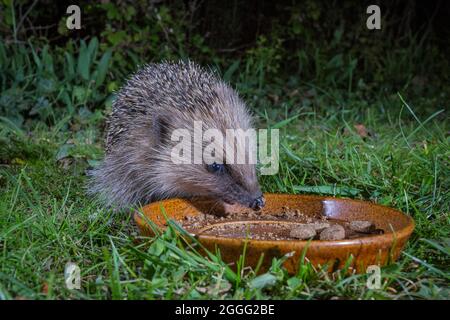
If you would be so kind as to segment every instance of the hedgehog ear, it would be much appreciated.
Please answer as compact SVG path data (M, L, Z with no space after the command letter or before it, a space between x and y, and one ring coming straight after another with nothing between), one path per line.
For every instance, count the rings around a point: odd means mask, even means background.
M160 115L155 115L153 118L152 125L153 137L154 135L156 141L158 144L163 142L170 138L168 135L168 123L165 118Z

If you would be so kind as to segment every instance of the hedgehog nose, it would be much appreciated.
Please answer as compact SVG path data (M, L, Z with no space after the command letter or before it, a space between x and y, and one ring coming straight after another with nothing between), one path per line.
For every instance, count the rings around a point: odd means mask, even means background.
M250 207L251 208L254 210L259 210L264 207L265 203L265 200L263 196L261 196L255 199L251 202Z

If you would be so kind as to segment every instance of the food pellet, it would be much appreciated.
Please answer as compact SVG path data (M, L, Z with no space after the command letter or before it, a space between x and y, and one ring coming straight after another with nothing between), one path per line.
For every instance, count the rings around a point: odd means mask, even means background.
M353 221L339 220L326 217L311 216L302 212L298 209L295 209L284 206L280 210L267 213L249 211L231 211L224 215L218 215L201 213L195 216L188 216L179 222L191 232L195 234L199 230L208 226L223 222L233 222L231 225L227 223L223 225L214 227L202 233L220 236L231 237L243 237L256 240L305 240L309 239L318 240L334 240L351 239L379 234L383 234L383 230L377 229L373 222L365 220L357 220Z
M301 239L303 240L306 239L312 238L316 236L316 232L314 228L310 225L301 225L294 228L290 231L290 235L292 238Z
M345 238L345 229L341 225L335 224L323 230L320 234L320 240L341 240Z
M375 229L375 225L370 221L362 220L354 220L356 221L351 221L349 224L349 228L354 231L359 232L370 232L374 230Z

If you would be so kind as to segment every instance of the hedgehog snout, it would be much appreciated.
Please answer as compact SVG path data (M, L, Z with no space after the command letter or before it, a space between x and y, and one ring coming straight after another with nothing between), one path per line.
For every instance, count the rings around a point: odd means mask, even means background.
M258 197L251 202L249 206L251 208L254 210L258 210L262 209L265 205L265 199L262 195Z
M238 203L241 205L246 206L254 210L258 210L262 209L265 205L265 199L261 191L257 192L256 194L247 192L248 191L241 190L241 192L227 192L222 194L221 198L225 203L232 204Z

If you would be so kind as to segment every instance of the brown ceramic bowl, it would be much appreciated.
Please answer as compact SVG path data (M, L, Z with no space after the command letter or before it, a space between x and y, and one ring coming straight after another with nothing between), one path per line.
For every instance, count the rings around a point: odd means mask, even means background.
M306 248L306 258L315 266L328 266L328 272L343 268L351 255L352 257L350 267L359 272L364 272L369 265L385 265L391 261L395 261L399 256L414 228L414 221L408 216L394 209L364 201L305 195L275 194L265 194L266 204L260 215L281 211L282 207L297 209L305 215L313 217L323 215L328 218L348 221L357 220L368 220L373 222L377 228L384 230L384 234L374 235L343 240L326 241L318 240L305 241L301 240L251 240L240 237L236 238L206 234L200 230L194 233L198 239L209 251L214 252L216 248L220 249L222 259L229 263L235 263L243 252L245 242L247 246L245 261L247 266L256 267L260 258L264 254L260 271L267 270L273 258L293 253L283 264L291 274L297 271L302 254ZM149 204L143 208L144 215L162 229L168 225L160 207L164 207L165 213L168 218L181 221L188 216L193 216L203 213L221 214L225 208L214 206L210 200L204 199L191 200L177 199L172 199ZM135 213L135 220L142 234L150 236L154 233L140 213ZM239 223L251 224L259 222L248 219ZM244 210L236 207L232 210Z

